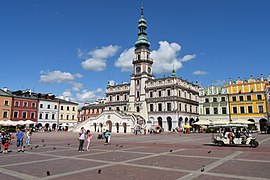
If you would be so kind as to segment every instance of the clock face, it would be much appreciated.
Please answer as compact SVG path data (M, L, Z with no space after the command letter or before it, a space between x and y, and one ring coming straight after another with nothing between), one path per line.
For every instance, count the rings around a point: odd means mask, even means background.
M140 66L136 67L136 72L139 73L141 72L141 68L139 67Z
M151 69L152 68L148 67L148 73L151 73Z

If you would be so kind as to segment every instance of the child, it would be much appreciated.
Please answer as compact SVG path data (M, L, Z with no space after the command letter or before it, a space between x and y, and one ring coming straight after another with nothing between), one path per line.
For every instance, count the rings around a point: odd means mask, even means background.
M91 130L87 130L87 134L86 132L87 136L87 140L88 142L87 147L87 151L90 151L90 147L92 136L91 132L89 131Z
M3 147L4 147L4 149L3 153L6 154L8 153L8 148L9 144L8 141L6 141Z
M30 129L27 129L27 136L26 143L29 147L30 146L31 138L31 136L32 134Z

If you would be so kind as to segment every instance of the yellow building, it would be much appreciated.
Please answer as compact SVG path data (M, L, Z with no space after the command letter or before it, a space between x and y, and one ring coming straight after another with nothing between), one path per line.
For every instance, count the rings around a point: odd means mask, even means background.
M241 119L247 120L253 122L255 122L256 127L260 130L262 130L265 125L267 121L267 109L265 89L267 85L267 81L262 78L255 79L251 76L249 80L241 80L239 79L235 82L230 81L228 87L229 103L230 117L233 122L238 120Z
M63 127L66 130L68 130L69 127L72 127L76 125L78 121L78 104L73 102L68 101L60 99L59 100L59 126Z
M8 93L7 93L5 89L0 89L0 120L10 120L11 118L11 114L12 100L12 96Z

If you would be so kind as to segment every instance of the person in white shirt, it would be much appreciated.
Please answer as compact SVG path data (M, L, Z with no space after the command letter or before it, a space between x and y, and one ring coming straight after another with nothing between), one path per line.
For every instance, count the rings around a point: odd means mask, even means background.
M83 152L83 147L86 133L84 127L83 128L82 126L81 131L79 134L79 147L78 151L81 152Z

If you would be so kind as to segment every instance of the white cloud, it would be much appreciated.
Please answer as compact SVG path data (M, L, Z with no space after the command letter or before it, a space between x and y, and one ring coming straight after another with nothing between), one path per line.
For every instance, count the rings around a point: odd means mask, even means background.
M160 45L158 49L151 52L151 57L154 61L153 66L153 72L159 74L163 73L172 72L173 67L175 70L179 69L183 67L182 62L185 62L195 58L196 56L195 54L191 55L185 55L184 57L180 58L178 56L180 49L181 51L181 47L179 44L175 43L170 43L166 41L160 41L159 44ZM134 49L136 48L129 48L131 49L126 49L115 62L115 66L121 68L121 71L132 71L133 67L132 63L134 56Z
M76 98L78 102L84 102L82 103L88 102L92 102L102 97L103 95L104 97L104 91L100 88L95 89L97 90L92 91L84 90L80 93L78 93L76 94Z
M72 83L72 90L77 92L81 90L83 88L83 84L81 83L76 82Z
M84 77L80 74L78 73L73 75L77 78L81 78Z
M94 91L97 93L103 93L103 92L102 88L98 88Z
M83 68L83 69L96 71L100 72L98 71L102 71L106 68L107 64L106 66L106 60L102 59L97 59L92 58L88 59L82 62L81 64Z
M109 57L114 56L116 52L117 52L120 47L118 46L108 45L110 46L103 47L90 52L90 56L91 54L93 58L100 58L105 59Z
M68 72L62 72L58 70L50 72L45 72L41 71L40 80L38 80L42 83L70 83L77 78L82 77L82 75L78 74L76 74L74 75Z
M67 90L63 92L62 95L62 96L67 97L71 97L72 95L73 94L69 91Z
M121 68L121 71L132 71L133 67L132 61L133 61L134 56L134 52L135 48L133 47L134 48L127 49L123 52L121 53L120 57L116 60L115 65L116 67Z
M208 74L208 72L204 71L197 70L199 71L194 71L193 74L196 75L203 75Z
M181 49L181 47L179 44L175 43L169 43L166 41L161 41L159 42L160 46L157 50L153 50L151 54L151 59L152 57L154 62L153 67L153 72L156 73L160 74L162 73L171 72L174 66L175 71L176 70L182 68L182 63L177 59L178 53Z
M185 62L193 59L197 56L194 54L192 55L186 55L182 58L181 59L180 61L183 62Z
M78 57L81 58L85 59L85 61L81 62L83 69L97 71L101 71L105 69L107 65L106 63L106 59L110 57L114 56L120 47L118 46L108 45L110 46L102 47L100 47L102 48L87 52L83 52L82 50L78 49Z

